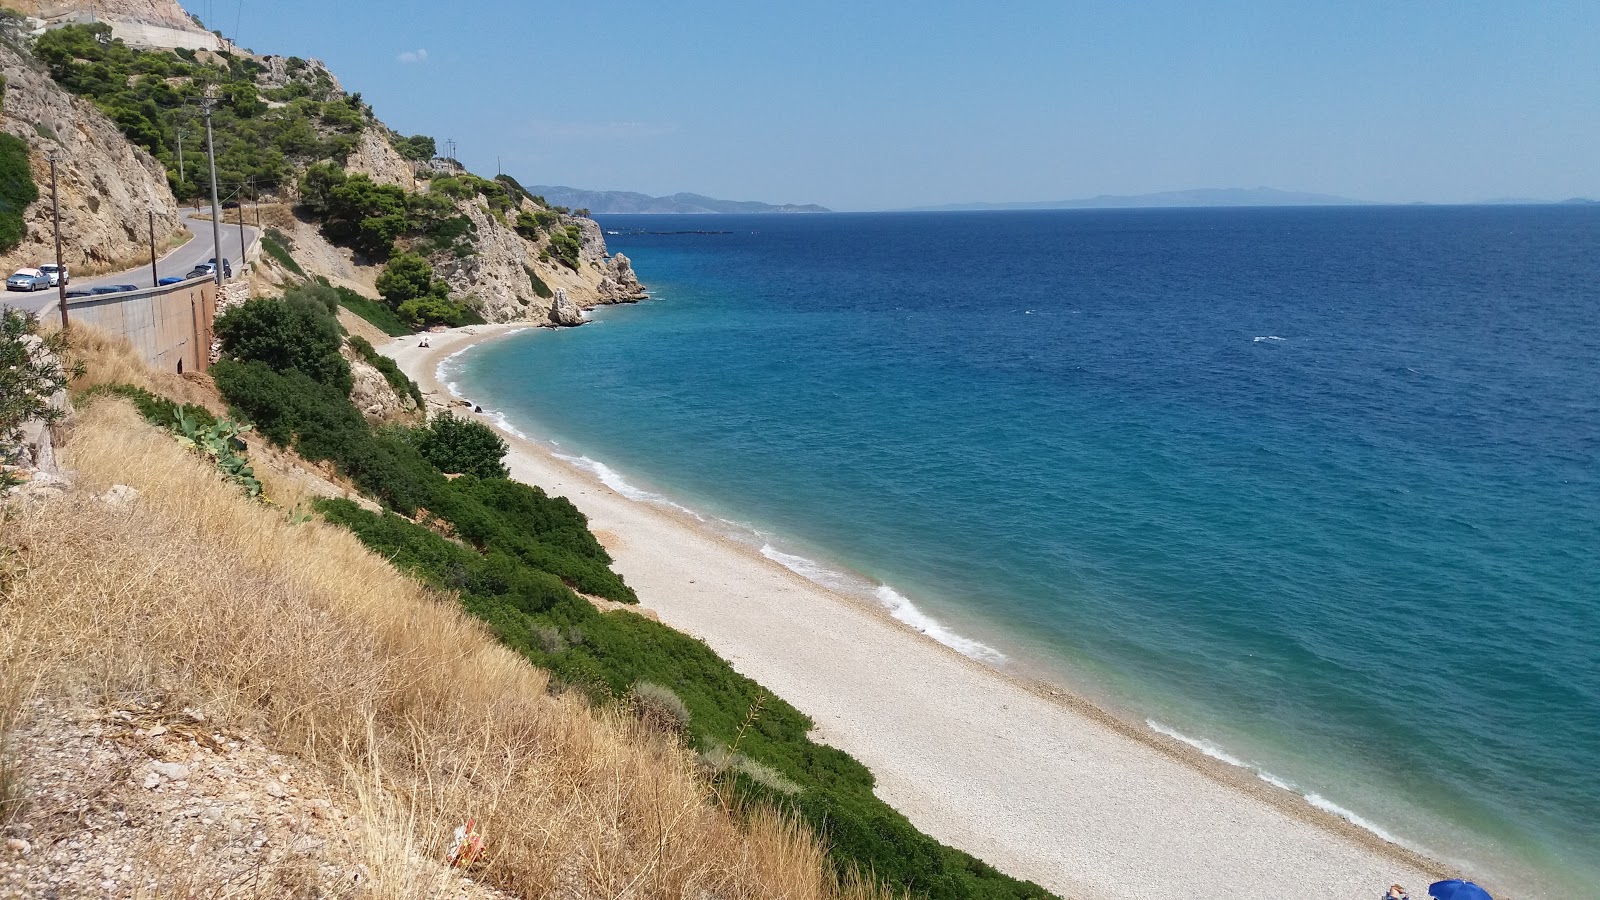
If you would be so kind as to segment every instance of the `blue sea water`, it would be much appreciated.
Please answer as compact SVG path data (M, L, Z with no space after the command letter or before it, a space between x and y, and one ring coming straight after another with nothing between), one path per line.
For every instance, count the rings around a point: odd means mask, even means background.
M627 252L657 300L600 312L590 328L515 335L450 363L459 390L523 430L613 470L608 475L732 524L777 560L898 607L901 617L996 665L1068 684L1127 716L1188 740L1399 840L1529 896L1600 897L1600 207L1266 209L712 217L602 217L612 251Z

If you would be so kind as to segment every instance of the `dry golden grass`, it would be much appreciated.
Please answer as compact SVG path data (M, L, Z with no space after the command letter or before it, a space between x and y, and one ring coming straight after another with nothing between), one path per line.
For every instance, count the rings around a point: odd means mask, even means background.
M500 645L447 597L401 575L344 530L317 521L293 525L282 509L250 502L162 432L144 423L126 402L107 398L81 411L63 455L78 480L67 498L12 513L0 528L0 646L8 684L23 669L42 681L39 689L104 698L151 697L204 710L208 717L266 734L277 751L295 754L360 796L365 845L375 876L371 896L440 897L439 870L404 866L403 859L441 859L456 825L474 817L488 844L485 859L472 874L481 882L524 897L639 897L813 898L881 896L870 886L837 884L812 833L767 811L737 822L715 802L686 748L623 712L596 711L577 698L549 694L545 675ZM119 482L142 492L137 502L117 509L94 495ZM104 380L115 363L100 361L91 366Z
M72 361L83 364L83 374L73 380L70 388L79 393L98 386L133 385L170 398L176 401L204 406L218 415L225 410L208 376L200 373L189 373L181 376L151 369L124 338L110 336L90 326L75 323L71 330Z

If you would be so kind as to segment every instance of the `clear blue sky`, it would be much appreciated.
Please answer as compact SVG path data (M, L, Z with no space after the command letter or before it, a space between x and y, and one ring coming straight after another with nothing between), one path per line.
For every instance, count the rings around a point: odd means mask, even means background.
M822 204L839 209L871 209L965 201L1043 200L1206 187L1276 187L1387 201L1462 202L1501 197L1600 197L1600 2L1213 2L927 2L864 0L771 4L756 2L522 2L518 0L182 0L186 7L255 51L321 58L394 129L455 139L468 167L493 175L497 160L523 183Z

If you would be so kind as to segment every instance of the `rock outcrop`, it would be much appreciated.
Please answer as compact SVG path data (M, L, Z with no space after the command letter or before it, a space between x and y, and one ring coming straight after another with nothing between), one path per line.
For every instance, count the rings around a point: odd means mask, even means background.
M515 215L504 216L488 208L479 197L459 202L457 210L471 221L475 230L474 252L464 257L451 253L437 253L430 259L437 273L451 284L453 298L467 301L491 322L530 321L545 324L556 322L557 298L564 294L580 318L563 324L579 324L582 310L599 305L639 301L647 295L626 257L609 257L600 227L591 219L562 215L552 228L579 227L580 249L576 270L549 256L547 235L532 241L517 232L509 222ZM525 199L519 211L533 213L539 207ZM570 321L571 311L559 314Z
M358 143L345 161L346 171L352 174L364 173L377 183L398 186L408 191L415 191L417 187L414 166L396 151L381 126L369 125L363 132Z
M340 351L350 365L354 383L350 395L350 400L369 422L378 423L401 421L417 422L419 409L415 400L408 394L400 394L395 391L381 372L345 346Z
M154 211L156 240L163 244L180 231L176 201L171 194L164 169L154 158L125 140L117 126L90 103L65 93L36 61L0 43L0 72L6 79L0 115L0 129L29 143L31 168L41 198L25 211L26 233L20 246L0 257L0 268L11 269L54 259L54 234L51 216L49 155L57 155L64 262L78 270L121 268L148 259L148 213Z
M549 316L551 323L560 326L575 326L583 324L587 321L582 309L574 302L570 298L565 288L556 290Z

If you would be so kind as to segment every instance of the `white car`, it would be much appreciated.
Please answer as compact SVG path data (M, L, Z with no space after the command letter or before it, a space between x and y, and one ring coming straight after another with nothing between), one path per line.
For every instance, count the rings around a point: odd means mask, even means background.
M56 287L62 284L70 284L70 276L67 265L58 266L53 264L41 264L37 269L48 278L51 287Z

